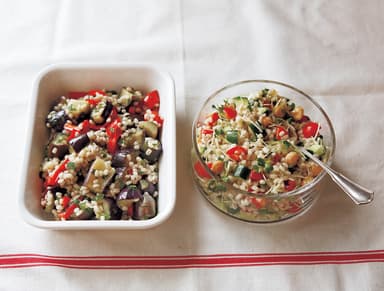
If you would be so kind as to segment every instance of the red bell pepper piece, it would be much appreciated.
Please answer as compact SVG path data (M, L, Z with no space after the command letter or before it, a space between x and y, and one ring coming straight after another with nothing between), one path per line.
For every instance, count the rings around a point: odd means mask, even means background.
M96 94L97 93L101 95L104 95L105 97L106 94L104 90L100 90L96 89L94 90L89 90L87 93L87 95L95 96Z
M217 122L219 118L219 116L218 112L215 112L211 114L208 120L208 124L210 127L214 127L212 126L216 125Z
M237 115L237 113L236 109L232 106L224 106L223 111L226 118L227 119L235 119Z
M281 140L285 139L289 137L289 132L284 127L280 126L276 126L276 130L275 135L276 140Z
M208 179L212 178L211 176L206 170L200 161L196 161L194 165L194 169L197 175L200 177L204 179ZM207 166L209 167L211 166L210 164L212 163L208 163Z
M157 90L153 90L146 95L144 99L144 103L148 109L158 109L160 105L160 99L159 94Z
M121 129L119 125L120 121L120 118L118 118L116 119L106 127L106 131L108 138L107 148L108 152L112 154L115 153L116 149L117 149L118 141L121 135Z
M64 208L66 208L68 205L70 201L70 198L67 196L63 196L61 202L61 206Z
M227 150L226 154L233 160L238 162L241 160L245 160L247 157L248 152L247 149L246 149L241 146L235 146Z
M78 99L84 97L88 95L95 96L97 92L98 93L102 95L106 95L104 91L103 90L99 90L95 89L97 90L89 90L88 92L82 91L74 91L68 92L68 98L73 99Z
M74 211L78 206L78 205L74 203L72 204L65 210L66 211L59 214L58 215L60 219L64 220L68 220L73 213Z
M58 177L60 173L64 172L65 168L66 170L66 165L68 164L69 160L67 159L65 159L53 173L47 178L46 183L47 186L54 186L56 185L58 181Z

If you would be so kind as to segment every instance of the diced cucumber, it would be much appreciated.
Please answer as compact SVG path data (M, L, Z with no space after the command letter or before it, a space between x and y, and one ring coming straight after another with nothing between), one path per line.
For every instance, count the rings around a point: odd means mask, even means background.
M249 104L249 99L246 97L241 96L237 96L237 97L232 98L232 102L236 105L236 108L242 107L247 108Z
M257 112L258 116L259 116L267 112L269 109L265 107L257 107Z
M322 145L316 144L314 144L312 145L306 149L311 152L315 155L320 157L322 155L325 153L325 147Z
M154 122L150 121L143 121L139 122L139 127L143 129L145 134L150 137L155 138L157 138L158 132L158 127Z
M238 165L233 175L235 177L239 177L243 179L247 179L250 173L250 169L245 166L241 165Z
M248 126L254 134L256 137L259 134L264 134L264 131L262 127L259 122L255 121L256 122L250 122L248 125Z
M238 142L238 130L231 130L226 132L226 137L227 141L233 144L237 144Z

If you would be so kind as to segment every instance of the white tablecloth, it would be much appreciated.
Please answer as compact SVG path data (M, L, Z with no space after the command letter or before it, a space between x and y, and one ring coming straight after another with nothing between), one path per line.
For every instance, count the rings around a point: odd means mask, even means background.
M344 0L333 2L320 0L310 1L153 1L9 1L1 0L0 5L0 106L1 188L0 290L82 290L91 289L116 290L128 288L132 290L309 290L384 290L384 237L382 227L383 192L381 187L384 162L382 151L384 116L384 32L383 3L379 0L363 3ZM34 228L23 222L18 212L18 190L26 137L25 126L32 83L38 72L46 65L58 62L122 62L155 64L170 72L176 81L177 97L177 203L173 215L161 226L146 231L47 231ZM324 182L321 198L309 213L289 223L267 227L243 223L224 216L208 204L193 185L190 162L191 126L194 115L206 96L226 84L244 79L272 79L292 84L313 96L326 110L334 124L337 137L335 168L375 190L375 202L366 206L356 206L328 179ZM31 266L33 261L41 266Z

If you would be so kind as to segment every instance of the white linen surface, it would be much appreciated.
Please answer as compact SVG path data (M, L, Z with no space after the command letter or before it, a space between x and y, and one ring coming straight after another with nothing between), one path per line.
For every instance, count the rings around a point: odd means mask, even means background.
M384 202L381 184L384 161L382 152L384 116L384 65L383 2L379 0L363 3L355 1L196 1L43 1L4 1L0 2L0 144L2 149L0 184L2 188L0 254L33 253L61 256L155 256L248 253L266 253L356 251L384 249L384 240L381 219ZM32 83L36 75L45 65L59 62L118 62L155 64L171 72L176 82L177 96L177 203L173 215L163 224L151 230L139 231L48 231L36 229L22 221L17 209L18 187L24 150L26 117ZM197 191L193 184L190 165L191 125L195 114L206 96L226 84L244 79L274 79L294 85L311 95L322 105L333 121L337 137L337 148L334 167L350 177L375 190L375 200L371 205L356 207L328 178L323 184L323 194L309 213L289 223L271 226L257 226L230 219L212 208ZM0 270L0 290L39 290L49 288L55 290L117 289L128 288L135 290L209 290L213 289L232 290L382 290L384 286L382 262L350 265L267 266L224 268L193 268L170 270L79 270L54 267L14 268Z

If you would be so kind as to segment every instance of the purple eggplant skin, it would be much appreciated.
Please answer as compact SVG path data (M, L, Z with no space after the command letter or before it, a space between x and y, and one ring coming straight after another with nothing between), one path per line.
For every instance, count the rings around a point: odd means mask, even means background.
M138 188L133 186L129 186L122 189L118 195L116 201L117 201L117 205L121 210L126 211L133 203L138 201L142 199L143 196L141 190Z
M111 165L116 168L124 167L128 166L129 160L127 159L127 155L131 155L131 160L133 160L139 155L139 151L138 150L130 149L123 149L125 150L120 150L115 153L112 158Z
M63 130L65 124L68 117L67 118L65 111L63 110L59 110L61 111L53 111L49 113L47 118L46 121L46 122L50 128L51 128L57 132L59 132Z
M102 114L102 116L104 119L105 121L108 118L112 111L113 107L112 103L108 101L107 100L106 105Z
M117 205L114 199L110 198L104 198L103 200L103 204L104 212L109 215L110 220L120 220L122 215L122 211Z
M90 140L87 134L83 134L76 137L69 141L69 143L73 150L77 153L81 151L85 146L89 144Z
M145 159L151 163L154 163L158 161L162 153L162 145L160 141L152 138L150 137L146 137L144 142L142 146L141 147L141 157Z
M154 198L150 195L148 193L144 193L143 197L144 198L139 201L134 203L133 219L138 220L144 220L149 219L155 216L156 214L156 202Z
M145 180L141 180L140 183L140 188L142 192L143 193L147 192L148 193L152 196L154 196L155 192L158 190L157 185L156 183L156 185Z

